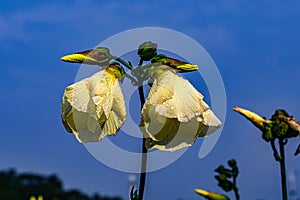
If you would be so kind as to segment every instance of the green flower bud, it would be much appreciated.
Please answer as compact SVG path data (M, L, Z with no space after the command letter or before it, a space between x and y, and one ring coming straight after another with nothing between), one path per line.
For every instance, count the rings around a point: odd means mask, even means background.
M215 172L222 173L224 172L225 168L223 165L220 165L219 167L215 169Z
M262 138L267 142L272 141L276 138L273 136L272 129L272 124L266 123L264 123L264 127L262 135Z
M286 111L282 109L278 109L278 111L277 109L273 115L272 114L271 120L275 120L279 117L277 116L282 116L280 115L287 117L289 117L289 115Z
M280 122L279 120L275 120L275 121L272 125L272 132L276 138L284 138L286 137L286 133L289 127L288 126L285 122Z
M113 57L110 53L109 49L104 47L97 47L96 49L88 50L72 54L67 55L62 57L61 60L66 62L79 63L83 63L91 65L107 66L109 63L109 62Z
M219 182L218 186L222 188L224 191L228 192L232 190L233 190L234 186L234 185L231 181L225 180L220 182Z
M216 170L215 168L215 172L216 172L220 174L224 175L228 178L231 178L232 177L232 173L231 170L227 169L222 165L220 165Z
M149 41L150 42L145 42L138 47L138 54L142 60L143 59L144 61L148 61L150 60L155 56L157 55L157 47L158 45Z
M218 174L220 175L216 175L215 178L217 180L220 182L227 181L227 178L225 174Z
M111 60L113 56L110 53L109 49L105 47L97 47L97 48L90 52L89 55L91 57L98 61L100 63L107 63Z
M232 168L233 168L237 167L236 160L234 159L232 159L228 161L228 165Z

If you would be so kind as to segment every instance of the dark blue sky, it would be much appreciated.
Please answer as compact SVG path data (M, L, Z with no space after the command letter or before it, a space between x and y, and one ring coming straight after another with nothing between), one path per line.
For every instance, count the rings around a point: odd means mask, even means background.
M222 134L216 146L208 156L203 159L198 159L198 153L201 143L201 138L178 160L167 168L148 174L145 200L158 199L200 199L194 192L194 188L199 187L221 192L213 178L215 168L232 158L237 159L240 170L238 182L242 199L280 199L280 186L279 165L273 159L270 145L263 141L258 130L230 109L235 105L251 109L264 116L270 117L277 108L285 109L300 120L299 98L299 86L300 6L300 1L250 1L244 2L235 0L225 1L157 1L96 1L31 1L14 3L0 1L0 70L1 114L0 169L15 168L20 172L29 171L46 174L55 173L62 178L66 188L79 188L87 193L97 192L110 195L120 195L127 199L128 185L128 174L111 169L101 164L89 154L83 146L64 130L60 118L60 101L65 87L73 82L79 66L63 63L59 59L62 55L91 48L112 35L129 29L147 26L170 28L188 35L204 46L217 65L226 87L228 111ZM292 156L300 138L289 140L287 147L287 165L288 173L300 170L300 158ZM295 179L300 184L300 176Z

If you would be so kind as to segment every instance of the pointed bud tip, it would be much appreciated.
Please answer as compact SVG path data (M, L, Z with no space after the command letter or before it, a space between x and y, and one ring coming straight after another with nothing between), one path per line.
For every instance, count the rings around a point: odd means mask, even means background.
M68 54L70 55L66 55L60 58L60 60L64 61L65 62L80 63L82 63L86 58L87 57L81 54Z
M209 195L209 192L205 190L199 189L195 189L195 192L201 195L205 196Z
M234 111L239 112L240 110L240 108L236 106L234 106L233 109Z

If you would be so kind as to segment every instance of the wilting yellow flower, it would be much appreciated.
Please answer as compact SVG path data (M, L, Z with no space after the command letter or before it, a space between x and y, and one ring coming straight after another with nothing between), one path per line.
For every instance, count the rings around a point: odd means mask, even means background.
M90 77L82 80L71 85L66 88L62 100L62 120L67 131L73 133L79 142L94 142L99 141L108 135L116 135L118 131L124 122L126 117L126 111L123 93L120 87L118 79L122 76L123 71L121 70L120 66L114 63L110 65L102 71L98 72Z
M198 137L203 137L213 132L221 126L221 122L219 120L210 109L208 105L203 100L203 96L186 80L176 75L173 71L163 69L155 78L152 86L142 110L142 117L140 127L146 138L146 147L149 149L156 148L165 151L174 151L192 145Z

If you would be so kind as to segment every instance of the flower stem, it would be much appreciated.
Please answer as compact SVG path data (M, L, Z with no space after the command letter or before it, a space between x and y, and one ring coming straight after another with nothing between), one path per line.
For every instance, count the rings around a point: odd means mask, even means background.
M287 185L286 176L285 159L285 154L284 145L286 144L285 140L281 138L282 139L278 139L279 141L279 153L280 153L279 155L275 145L275 141L273 139L271 142L271 146L273 151L274 159L280 163L281 177L282 196L282 200L287 200Z
M118 61L128 68L130 70L134 69L133 68L131 65L119 57L115 56L112 57L112 58Z
M147 138L143 137L142 148L142 159L141 168L140 179L139 190L139 194L140 200L143 200L144 191L146 179L147 157L147 153L148 151L145 145L146 139ZM139 80L139 85L138 89L140 100L141 105L141 109L142 109L145 102L145 97L143 87L143 80L140 79L142 78L138 78ZM139 67L140 66L143 64L143 60L141 59L139 63Z
M279 139L279 143L280 153L281 159L279 160L280 164L281 174L281 178L282 194L282 198L283 200L287 200L288 199L287 196L287 185L286 176L285 159L285 154L284 147L285 143L283 139Z
M234 178L234 188L233 188L236 200L240 200L240 196L238 192L238 187L236 185L236 178Z

